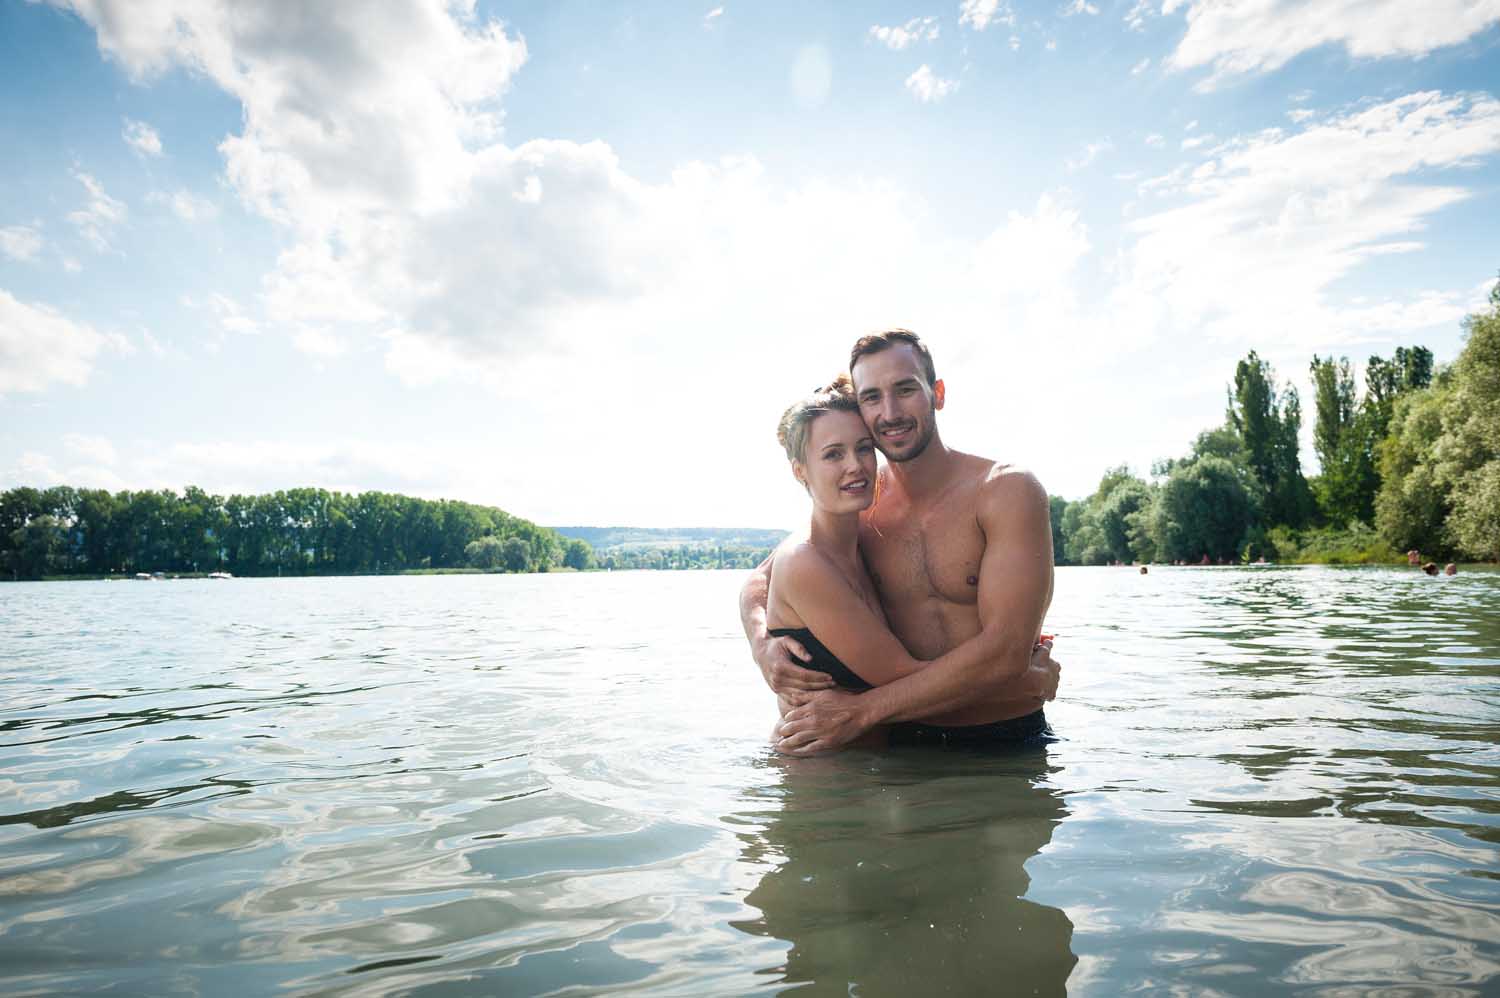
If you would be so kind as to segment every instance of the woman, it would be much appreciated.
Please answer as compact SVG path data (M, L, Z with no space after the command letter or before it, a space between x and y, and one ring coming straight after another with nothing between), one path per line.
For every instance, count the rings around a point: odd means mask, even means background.
M813 506L808 532L789 537L777 548L772 564L766 612L769 634L793 636L813 656L807 667L828 673L844 689L860 692L910 675L929 663L913 658L890 629L858 545L859 515L875 501L877 473L874 439L865 425L847 375L786 409L777 431L795 476L808 492ZM1036 711L1033 731L1027 725L1032 717L956 729L909 723L894 728L903 744L1020 744L1035 738L1051 740L1043 715ZM884 744L887 732L878 730L855 744ZM779 696L778 706L784 715L794 705Z

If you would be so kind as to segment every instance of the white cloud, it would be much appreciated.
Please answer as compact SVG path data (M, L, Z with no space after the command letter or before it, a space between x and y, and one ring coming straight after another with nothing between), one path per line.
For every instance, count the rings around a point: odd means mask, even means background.
M942 100L957 89L958 81L939 77L924 63L905 80L905 86L921 103L932 103Z
M74 433L68 433L63 436L63 444L69 452L79 458L101 465L112 465L117 462L118 456L115 447L108 438L98 435L90 435Z
M163 149L159 135L151 126L145 123L125 118L121 137L142 156L158 157L162 155Z
M1131 75L1138 75L1146 71L1151 66L1151 59L1148 57L1142 59L1131 68Z
M131 486L111 469L94 464L62 464L50 455L32 450L21 452L15 464L0 472L0 482L10 486L26 486L44 488L59 485L105 489L117 491ZM166 482L150 482L151 486L168 486Z
M74 322L46 305L21 302L0 288L0 394L12 392L40 392L57 383L80 386L87 382L97 355L106 347L119 345L114 338L100 334L86 324Z
M1100 8L1087 0L1068 0L1061 13L1065 17L1081 14L1094 15L1099 14Z
M293 334L293 345L300 351L311 356L327 359L333 359L344 355L350 349L347 341L320 327L301 327Z
M1077 211L1050 195L1041 195L1032 214L1010 211L1005 224L985 237L974 251L974 265L982 283L992 295L1014 296L1018 294L1064 296L1068 291L1070 274L1091 248L1087 230Z
M75 169L72 174L85 188L89 196L87 205L83 208L70 213L67 217L81 235L96 251L103 252L110 248L109 240L115 228L124 221L128 213L126 206L121 202L109 196L98 181L90 175Z
M362 453L360 441L266 442L232 451L168 449L173 483L201 477L216 488L263 487L278 475L340 487L384 487L489 500L551 522L586 522L599 508L599 483L638 479L639 447L599 447L598 413L577 400L608 397L623 383L699 385L709 376L722 398L790 398L835 370L854 334L894 323L931 332L952 389L967 400L950 408L954 442L997 446L995 427L1035 425L1034 412L1053 410L1055 387L1026 380L1061 355L1099 366L1158 336L1221 335L1256 322L1311 318L1348 330L1328 287L1370 254L1411 242L1427 215L1463 195L1455 188L1412 185L1414 168L1373 177L1363 164L1384 158L1388 123L1336 119L1339 175L1304 134L1251 136L1205 152L1214 172L1193 177L1199 158L1156 188L1158 210L1139 220L1096 272L1084 220L1057 197L1008 218L981 241L949 235L919 196L863 177L781 184L750 158L686 164L659 182L639 179L604 142L501 141L499 100L525 56L524 44L492 21L449 17L449 8L429 3L357 16L341 5L313 5L293 29L253 4L182 3L134 18L101 1L84 5L106 51L137 75L188 65L242 101L244 128L222 145L228 184L250 209L276 221L286 242L263 286L264 314L222 313L284 331L300 349L343 350L374 340L393 376L416 385L456 378L504 408L501 424L547 428L509 437L510 467L547 469L517 482L481 476L467 438L451 455L399 441ZM805 510L795 488L709 500L701 468L664 467L655 488L610 496L610 515L629 523L692 522L712 500L726 522L779 523ZM641 392L620 408L632 426L678 426L682 454L746 440L743 482L784 480L765 412L748 405L715 409L712 419L683 420L681 392ZM1478 102L1455 109L1436 96L1405 120L1402 148L1430 151L1432 165L1456 163L1446 150L1487 114ZM1018 461L1065 451L1095 475L1124 437L1093 434L1081 413L1014 441ZM1441 295L1428 307L1397 300L1382 322L1414 321L1443 307ZM1078 298L1080 287L1108 298L1098 310ZM590 454L590 461L560 465L556 453ZM1277 289L1284 258L1296 281ZM1004 373L977 385L979 369ZM268 454L266 470L244 465ZM1094 330L1113 334L1100 348Z
M1126 14L1124 19L1131 30L1143 32L1146 18L1154 14L1153 5L1153 0L1137 0Z
M1372 256L1416 250L1426 218L1470 196L1452 177L1424 182L1423 171L1466 167L1500 151L1500 102L1492 98L1417 93L1320 122L1292 135L1273 130L1224 142L1202 165L1157 179L1157 191L1182 203L1133 222L1134 241L1125 257L1115 303L1145 328L1198 330L1202 335L1263 345L1263 353L1316 333L1325 345L1457 317L1465 302L1435 294L1360 306L1341 305L1330 289Z
M259 326L255 321L245 315L239 303L229 296L219 293L211 293L205 306L217 316L221 327L225 332L243 334L253 334L259 332Z
M902 26L871 26L867 35L893 50L903 50L922 41L933 41L939 37L939 26L936 16L929 16L910 19Z
M0 227L0 253L16 261L29 261L35 259L43 244L40 232L36 227L24 225Z
M1285 114L1295 123L1302 123L1316 116L1316 112L1310 109L1300 108L1288 110Z
M1000 24L1011 26L1015 25L1015 16L1007 4L1002 4L1000 0L961 0L959 21L960 25L968 25L977 31L983 31L992 24Z
M166 206L180 219L188 222L207 221L216 218L218 214L218 206L211 201L183 188L171 193L161 192L152 192L146 197L149 202Z
M1076 156L1066 160L1065 165L1068 171L1074 172L1090 165L1103 153L1114 149L1113 144L1107 138L1100 141L1086 144L1083 150Z
M1155 148L1161 148L1164 144L1164 137L1159 133L1151 133L1144 137L1145 145Z
M1214 136L1211 134L1202 134L1204 135L1190 136L1182 140L1180 146L1182 150L1190 150L1198 148L1213 140Z
M1328 44L1342 45L1351 58L1405 57L1420 58L1437 49L1463 42L1500 21L1500 0L1347 0L1262 0L1252 3L1224 3L1213 0L1165 0L1163 14L1185 6L1188 29L1170 59L1170 66L1182 70L1211 66L1213 73L1199 85L1210 88L1228 77L1247 73L1274 71L1302 53Z
M724 15L725 11L725 7L721 5L712 9L705 14L703 22L705 28L711 28L716 20Z

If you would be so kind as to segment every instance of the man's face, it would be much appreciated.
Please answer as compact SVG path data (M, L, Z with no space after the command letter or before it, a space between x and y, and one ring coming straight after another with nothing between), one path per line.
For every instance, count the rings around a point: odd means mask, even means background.
M862 416L874 437L876 445L889 461L900 463L914 459L924 451L935 435L935 410L942 407L941 382L929 386L920 358L910 345L901 342L876 353L860 356L851 373Z

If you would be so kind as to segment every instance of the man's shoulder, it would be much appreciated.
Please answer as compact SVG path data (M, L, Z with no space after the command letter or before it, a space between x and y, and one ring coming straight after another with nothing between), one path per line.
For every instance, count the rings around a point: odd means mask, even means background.
M976 471L981 504L1003 510L1015 510L1018 506L1025 507L1039 504L1043 508L1048 507L1048 497L1046 491L1034 473L1026 466L976 458Z

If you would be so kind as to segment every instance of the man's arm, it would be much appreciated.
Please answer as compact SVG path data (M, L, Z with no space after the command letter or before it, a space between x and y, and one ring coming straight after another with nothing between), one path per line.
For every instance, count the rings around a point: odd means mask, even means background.
M797 694L832 689L835 684L827 673L802 667L801 663L811 660L811 656L802 644L789 636L773 637L767 631L766 614L772 565L775 557L774 552L751 572L740 592L740 615L752 656L768 686L781 697L790 694L797 699Z
M812 754L841 746L878 724L919 719L1002 693L1050 698L1056 687L1056 667L1047 653L1032 657L1052 587L1052 552L1047 495L1030 473L1015 471L1000 474L983 485L976 513L986 541L980 567L978 594L979 633L914 674L857 696L826 693L786 714L782 722L777 750L794 754Z

